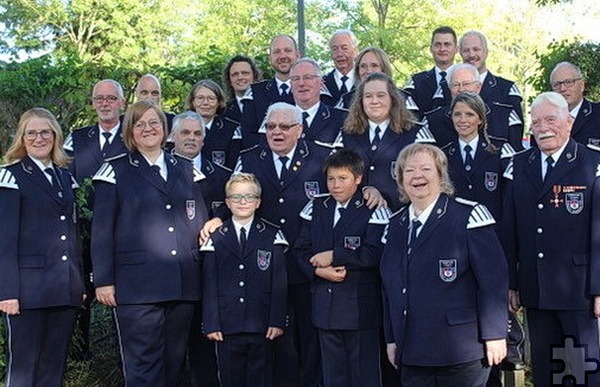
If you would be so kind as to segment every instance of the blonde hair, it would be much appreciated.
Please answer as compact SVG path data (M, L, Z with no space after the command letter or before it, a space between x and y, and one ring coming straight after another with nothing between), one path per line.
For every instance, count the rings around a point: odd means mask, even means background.
M27 155L27 153L24 141L25 131L31 119L36 118L43 119L47 121L54 135L54 141L51 153L52 162L57 166L62 168L67 165L69 158L62 147L63 141L62 131L58 122L53 114L49 111L43 108L32 108L21 115L13 141L10 147L3 158L6 163L12 163L20 161Z
M234 184L248 183L254 185L256 189L256 193L260 198L262 191L261 186L258 180L254 174L250 173L239 173L231 176L227 182L226 181L225 190L226 196L228 196Z
M402 149L397 158L395 170L397 178L396 179L398 187L400 201L404 203L410 202L410 201L403 187L403 174L408 160L419 153L424 153L430 155L433 159L440 180L441 192L450 195L454 195L454 187L450 179L448 171L448 163L447 158L443 151L437 147L432 145L420 143L414 143Z

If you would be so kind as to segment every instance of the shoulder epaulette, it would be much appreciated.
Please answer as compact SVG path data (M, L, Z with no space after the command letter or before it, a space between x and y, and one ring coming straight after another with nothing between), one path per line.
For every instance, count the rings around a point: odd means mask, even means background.
M480 204L476 204L473 208L471 212L467 226L467 229L472 229L492 225L496 223L492 215L489 211L484 205Z
M514 156L516 152L515 151L513 147L507 142L502 145L500 156L501 159L506 158L510 158Z
M116 184L116 176L113 168L111 164L107 162L105 162L96 173L93 177L92 181L103 181L112 184Z
M514 156L509 162L504 172L503 173L503 177L510 180L513 180L514 161Z
M313 143L316 145L327 148L331 149L335 149L337 148L335 142L333 143L323 142L318 140L314 140Z
M241 155L237 158L236 164L232 173L235 174L240 174L243 170L243 164Z
M474 207L479 204L477 203L479 202L469 200L459 197L454 197L455 201L459 203Z
M443 108L442 106L438 106L438 107L432 109L428 111L423 113L424 115L425 116L433 113Z
M2 188L15 189L19 189L18 185L14 176L9 170L4 168L0 168L0 187Z
M242 132L241 127L238 123L237 125L232 136L232 140L241 140L242 138Z
M592 144L588 144L585 146L589 149L600 152L600 146Z
M513 106L511 104L495 101L491 103L492 105L504 108L512 108Z
M194 165L193 167L193 171L194 175L193 180L194 182L198 182L203 180L206 179L206 175Z
M273 243L275 245L281 245L289 247L289 244L286 239L282 231L280 230L278 230L275 236L275 239Z
M391 210L389 208L385 207L381 207L373 211L372 215L369 221L369 224L385 225L389 223L389 220L392 214Z
M280 229L280 226L267 220L264 218L260 218L260 220L264 223L269 225L278 229Z
M327 96L332 97L332 95L328 88L327 87L323 81L320 91L320 95L324 95Z
M227 167L227 166L221 164L215 163L211 164L216 167L215 168L221 169L228 173L232 173L233 171L232 169Z
M441 147L440 149L445 151L445 150L454 145L454 142L450 142L442 146Z
M323 198L331 196L331 193L327 192L328 193L324 193L316 194L312 197L314 198Z
M74 152L73 144L73 140L72 135L70 132L69 134L65 140L63 145L63 149L70 152Z
M420 126L416 135L415 143L435 143L436 141L433 135L429 129L429 125L428 122L423 125Z
M215 250L214 244L211 237L200 247L200 252L214 252Z
M418 111L419 109L418 105L416 103L412 97L413 96L407 95L409 96L405 98L405 105L408 110L413 110Z
M239 124L241 123L235 120L230 117L223 117L223 120L226 121L227 121L237 126L241 125Z
M515 110L512 110L510 113L508 120L508 124L510 128L510 126L518 125L522 125L523 123L521 119Z
M246 148L240 150L240 155L251 151L256 149L259 148L259 144L256 144L250 147Z
M79 189L80 187L79 185L73 176L71 176L71 188L74 189Z
M522 95L519 89L515 83L514 82L512 86L510 89L508 94L511 96L517 96L521 98L522 100Z
M444 95L442 87L438 85L438 86L432 98L434 99L439 98L443 99L444 97Z
M251 100L253 99L252 88L253 87L248 87L245 92L243 96L242 95L241 100Z
M105 161L108 162L116 160L124 157L127 156L127 153L123 153L119 154L109 158L106 158Z
M315 201L311 200L304 206L300 213L300 217L305 220L310 221L312 221L313 203Z

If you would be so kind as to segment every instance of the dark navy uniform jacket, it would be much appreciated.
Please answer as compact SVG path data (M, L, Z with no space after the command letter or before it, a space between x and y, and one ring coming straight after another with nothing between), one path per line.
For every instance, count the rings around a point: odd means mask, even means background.
M509 260L511 288L519 291L521 301L525 307L555 310L584 310L590 308L590 283L596 283L600 278L600 267L592 265L595 270L590 273L590 239L593 233L591 227L592 210L600 200L597 184L598 167L600 162L600 154L570 139L545 181L541 177L541 152L535 147L514 157L505 174L509 181L502 228L505 252ZM594 294L599 294L600 290L596 284Z
M334 104L339 101L343 94L341 92L338 87L334 77L335 69L327 73L323 78L324 84L329 93L330 99L329 101L323 101L330 104ZM350 88L348 82L346 85L349 91L356 89L356 80ZM355 78L359 75L355 73Z
M522 141L523 137L523 122L514 109L509 105L498 103L488 103L486 106L487 132L491 140L497 142L508 142L517 152L523 149ZM439 146L443 147L449 143L456 141L459 138L452 122L450 106L447 106L439 108L427 114L427 120L429 124L429 128Z
M398 89L400 93L405 99L405 104L406 108L414 114L417 119L421 120L423 117L422 111L418 105L415 102L411 95L407 92L401 89ZM347 93L341 96L336 108L343 110L349 110L354 100L356 89L352 89Z
M241 120L242 140L242 149L246 149L257 144L264 142L264 136L257 133L262 125L269 106L274 103L279 102L284 102L294 105L293 97L290 88L287 95L280 95L280 90L278 89L276 80L274 79L266 80L252 84L248 92L243 96L244 110Z
M120 127L117 132L104 155L101 152L99 140L101 130L97 124L79 129L72 132L65 141L64 148L68 155L73 158L69 166L69 170L79 184L83 183L84 179L93 176L104 162L106 158L114 157L127 151L122 139L122 128Z
M571 133L571 136L578 142L585 145L590 144L597 146L600 146L600 103L590 101L584 98L580 109L574 121Z
M442 148L448 159L448 170L455 189L455 196L482 203L488 209L498 223L502 221L502 213L503 199L506 188L506 184L503 174L509 162L515 151L508 143L494 143L498 148L496 152L487 151L488 143L480 135L471 171L466 171L462 154L458 140Z
M313 118L309 127L304 126L302 136L305 140L312 141L318 141L328 143L333 143L339 135L343 127L347 114L346 112L339 109L335 109L321 102L316 114Z
M364 185L373 186L378 189L388 204L389 208L396 212L401 207L398 195L395 170L396 160L400 151L405 147L415 142L434 143L434 140L426 125L417 125L407 132L398 134L392 131L390 127L387 128L382 138L378 149L373 153L369 135L369 129L367 128L364 133L359 135L349 134L345 132L342 135L343 146L353 150L359 154L365 163L365 171L362 181Z
M280 226L289 243L293 246L300 231L301 219L299 215L307 200L327 190L322 169L322 165L325 159L331 152L330 148L320 146L303 140L299 140L286 178L282 184L278 178L273 159L272 152L268 147L264 148L257 147L240 155L236 172L240 171L254 173L262 186L262 205L257 211L260 216L273 223ZM307 283L309 279L301 273L297 262L293 259L286 259L289 284Z
M63 306L71 306L78 307L82 305L84 290L82 262L77 240L75 207L73 190L77 185L67 170L54 167L63 190L62 198L54 189L43 171L27 156L19 162L0 168L0 254L0 300L18 299L20 309L33 309Z
M383 240L386 245L381 259L380 272L382 277L384 300L384 324L386 343L397 343L400 364L416 366L444 366L455 365L484 358L485 354L483 341L505 338L507 330L508 277L506 260L493 227L494 220L484 206L442 195L438 199L429 217L423 226L409 253L407 245L410 221L407 206L392 217Z
M208 218L200 186L197 182L199 175L188 160L164 153L168 174L167 181L153 171L144 157L138 151L108 160L93 178L96 191L92 229L92 256L95 287L115 285L117 304L137 304L179 300L199 300L201 291L200 273L201 269L198 240L199 231Z
M381 302L379 265L382 249L381 237L391 214L388 208L371 209L367 207L359 190L350 200L344 213L333 228L333 224L336 201L329 194L315 198L306 205L300 216L304 219L301 232L296 243L297 257L304 272L312 281L312 289L313 323L317 328L331 330L354 330L378 328L381 323ZM308 260L315 254L333 249L333 266L345 266L347 274L343 282L335 283L314 275L315 269Z
M215 116L212 122L210 129L206 129L204 144L201 151L202 154L213 163L223 165L230 169L234 169L241 147L242 136L239 123L227 118L219 116Z
M236 98L234 97L233 99L228 101L226 104L226 106L225 110L222 115L223 118L228 118L233 121L238 123L241 122L242 112L239 106Z
M244 250L240 255L240 246L232 220L226 221L200 249L205 252L203 267L203 325L205 334L220 331L224 334L255 333L265 333L269 327L285 328L287 286L284 251L288 245L281 231L276 227L261 219L254 218L249 232Z
M429 70L414 74L411 78L408 84L404 89L412 98L423 114L425 114L439 107L449 105L452 99L449 88L439 88L435 71L435 67Z
M484 80L479 94L486 104L491 104L495 102L511 105L521 120L523 120L523 113L521 104L523 99L520 91L515 83L502 77L494 75L489 70Z

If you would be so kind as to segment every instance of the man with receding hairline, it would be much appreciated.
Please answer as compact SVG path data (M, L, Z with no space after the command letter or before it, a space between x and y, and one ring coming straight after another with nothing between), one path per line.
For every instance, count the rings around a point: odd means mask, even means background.
M339 101L341 96L353 89L355 86L355 78L359 75L354 73L354 62L359 50L358 47L358 40L352 31L348 30L337 30L331 36L329 42L329 46L331 57L335 67L331 72L324 76L325 85L332 97L332 103Z
M139 80L136 86L135 95L137 101L142 101L147 100L152 102L158 106L161 106L162 92L161 84L158 78L152 74L144 74ZM167 121L167 127L169 134L171 130L174 114L163 111Z

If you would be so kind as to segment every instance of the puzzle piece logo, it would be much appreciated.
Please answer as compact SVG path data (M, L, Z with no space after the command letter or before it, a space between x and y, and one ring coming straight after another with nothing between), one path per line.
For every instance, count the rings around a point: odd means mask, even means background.
M578 344L573 337L566 336L562 346L554 346L552 349L552 360L557 362L561 361L563 364L562 370L558 371L554 371L552 376L554 385L562 385L565 378L572 380L577 385L587 386L587 377L589 373L595 373L600 371L600 361L597 359L587 358L586 346Z

